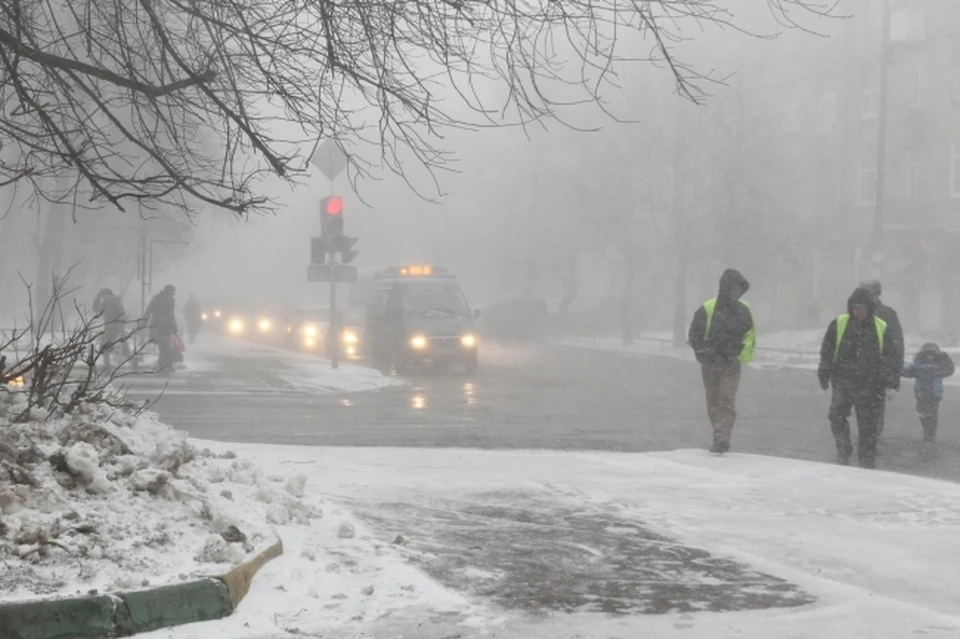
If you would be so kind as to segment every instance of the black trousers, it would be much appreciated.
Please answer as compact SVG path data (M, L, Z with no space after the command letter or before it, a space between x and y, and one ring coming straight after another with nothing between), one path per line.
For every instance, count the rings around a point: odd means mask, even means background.
M935 440L938 427L939 404L941 400L932 397L917 399L917 411L921 422L925 442L932 442Z
M163 375L169 375L173 373L174 369L174 352L171 340L171 336L161 336L156 339L158 350L157 373Z
M858 464L864 468L875 468L879 421L884 402L883 389L865 389L835 384L829 413L829 418L836 445L838 457L844 461L849 460L853 450L849 420L850 412L855 409L858 429Z

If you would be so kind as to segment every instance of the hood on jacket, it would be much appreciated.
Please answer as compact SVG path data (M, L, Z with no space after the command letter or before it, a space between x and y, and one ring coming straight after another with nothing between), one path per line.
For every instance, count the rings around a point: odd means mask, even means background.
M876 306L873 296L869 290L859 286L851 295L848 300L847 307L848 314L853 314L853 307L856 305L861 304L866 306L870 315L875 314Z
M934 342L926 342L921 348L914 357L914 362L918 361L926 354L931 353L935 353L939 354L941 351L939 345Z
M744 295L749 289L749 283L743 275L737 269L727 269L722 273L719 284L718 296L724 298L729 298L731 290L734 285L739 285Z
M866 280L861 282L860 287L868 290L875 298L879 298L882 294L882 286L879 280Z

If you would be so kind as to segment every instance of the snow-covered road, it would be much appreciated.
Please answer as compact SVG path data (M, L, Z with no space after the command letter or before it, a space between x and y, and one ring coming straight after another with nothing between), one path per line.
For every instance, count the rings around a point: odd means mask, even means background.
M955 595L960 562L955 543L960 533L960 485L814 463L737 454L718 458L699 451L642 454L288 447L200 444L256 457L268 474L303 473L309 490L320 490L343 510L333 515L354 521L358 534L336 569L303 561L302 551L309 538L287 540L288 553L265 568L234 618L155 633L154 638L278 637L291 635L354 637L710 637L869 637L873 639L960 636L960 600Z
M218 335L202 335L197 344L188 344L184 357L184 366L169 379L150 375L124 377L121 382L129 386L133 395L155 395L162 391L166 395L234 395L240 393L277 393L298 392L322 394L340 392L357 392L374 390L403 384L398 378L385 376L375 369L343 362L337 370L332 369L329 361L314 355L296 352Z

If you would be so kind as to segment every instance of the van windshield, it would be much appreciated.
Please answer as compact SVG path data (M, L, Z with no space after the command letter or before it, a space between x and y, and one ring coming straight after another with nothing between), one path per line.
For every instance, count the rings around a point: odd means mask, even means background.
M464 316L469 315L469 308L459 286L455 283L424 283L414 286L405 286L402 295L402 305L405 313L418 314L460 315Z

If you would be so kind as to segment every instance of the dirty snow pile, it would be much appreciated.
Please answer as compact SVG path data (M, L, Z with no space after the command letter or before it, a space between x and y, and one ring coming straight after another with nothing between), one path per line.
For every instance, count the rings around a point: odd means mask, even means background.
M252 463L225 452L218 456L189 444L185 433L170 429L149 413L137 414L100 405L84 405L71 415L50 420L41 412L31 413L31 422L9 423L26 408L23 393L0 394L0 562L0 587L4 600L109 591L172 583L198 576L222 574L276 541L278 526L308 526L322 515L320 499L304 497L305 477L268 478Z

